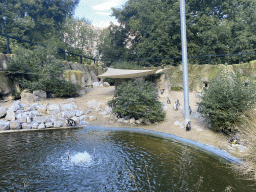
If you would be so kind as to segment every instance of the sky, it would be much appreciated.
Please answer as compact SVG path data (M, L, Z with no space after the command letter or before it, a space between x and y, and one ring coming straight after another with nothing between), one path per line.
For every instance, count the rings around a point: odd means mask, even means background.
M80 2L75 11L75 17L80 18L84 18L90 21L94 26L102 28L108 27L111 21L115 24L119 24L118 23L114 16L110 16L112 13L111 7L118 8L122 8L122 6L129 0L80 0Z

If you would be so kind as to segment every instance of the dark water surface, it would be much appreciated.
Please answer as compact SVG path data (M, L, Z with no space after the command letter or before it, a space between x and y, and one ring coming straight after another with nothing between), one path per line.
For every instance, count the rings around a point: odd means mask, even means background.
M182 145L174 141L148 135L123 131L99 130L89 129L85 128L69 130L58 130L12 133L0 134L0 191L86 191L84 192L97 191L138 191L150 191L160 192L163 191L224 191L226 187L232 186L234 191L245 192L253 190L249 186L252 182L239 179L232 171L226 160L212 156L198 149L192 148L188 146Z

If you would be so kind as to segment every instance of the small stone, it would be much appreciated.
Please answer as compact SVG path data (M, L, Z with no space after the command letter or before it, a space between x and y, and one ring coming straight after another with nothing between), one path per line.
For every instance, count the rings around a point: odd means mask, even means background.
M122 122L126 124L130 123L130 120L125 120Z
M39 126L37 122L34 121L30 124L32 125L32 129L38 129L38 125Z
M38 129L45 129L45 125L46 124L42 123L38 126Z
M93 121L97 120L97 117L93 116L89 116L89 120L90 122Z
M53 123L51 122L46 122L45 125L46 128L52 128L53 127Z
M175 121L174 124L176 126L180 126L180 122L179 121Z
M23 123L22 124L22 129L31 129L32 128L31 124Z
M143 119L139 118L141 119L136 120L135 123L137 124L141 124L143 121Z
M66 100L69 102L74 102L74 98L70 98Z
M14 120L10 122L10 129L12 130L16 130L21 129L21 126L19 121L18 120Z
M130 123L133 124L135 123L135 118L133 116L130 120Z
M119 118L117 121L117 122L122 123L123 123L124 119L125 118Z

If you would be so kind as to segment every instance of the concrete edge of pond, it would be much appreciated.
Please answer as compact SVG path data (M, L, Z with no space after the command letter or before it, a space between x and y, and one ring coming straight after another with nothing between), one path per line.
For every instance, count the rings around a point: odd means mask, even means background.
M8 130L0 131L0 134L5 133L12 133L23 132L38 131L51 130L55 130L68 129L72 129L83 128L87 126L85 125L83 126L78 126L62 127L54 127L50 128L36 129L22 129L12 130Z
M167 139L173 139L173 140L183 144L188 144L189 146L198 148L203 151L212 155L215 155L224 159L230 162L242 165L244 162L244 161L238 158L232 156L231 154L224 150L219 149L210 145L208 145L189 139L184 138L168 133L158 132L156 131L139 128L123 128L125 127L119 128L104 127L96 126L86 126L85 129L94 130L100 130L117 131L121 131L134 132L138 133L147 134L153 136L161 137Z

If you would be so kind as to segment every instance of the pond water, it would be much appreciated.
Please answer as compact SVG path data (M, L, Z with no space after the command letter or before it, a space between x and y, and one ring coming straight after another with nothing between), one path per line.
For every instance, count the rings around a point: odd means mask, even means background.
M178 143L176 141L145 134L123 131L116 131L97 128L89 129L87 127L76 129L10 133L0 134L0 191L93 191L154 191L158 192L175 191L224 191L226 187L232 186L235 191L252 191L252 188L248 187L252 182L239 179L231 169L227 160L206 153L199 149Z

